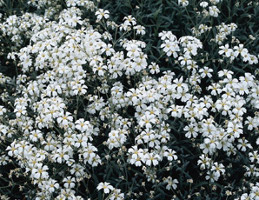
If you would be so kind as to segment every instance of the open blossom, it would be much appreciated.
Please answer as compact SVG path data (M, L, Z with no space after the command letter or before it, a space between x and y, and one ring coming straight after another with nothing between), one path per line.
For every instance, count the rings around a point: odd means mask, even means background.
M232 79L233 72L225 69L224 70L220 70L218 73L218 76L221 77L225 76L226 77L229 79Z
M93 69L94 73L96 73L100 76L104 76L106 69L107 71L107 66L106 65L100 66L95 65Z
M158 155L153 154L155 153L147 153L146 155L145 153L146 165L151 166L151 165L155 166L158 165L160 158L160 156Z
M37 179L42 178L42 179L46 179L50 176L49 175L47 171L49 168L48 166L44 165L41 163L39 164L37 164L32 170L32 176Z
M166 157L168 157L166 158L170 161L175 160L177 160L178 156L176 155L176 151L172 150L173 149L169 149L165 151L163 155Z
M79 119L75 122L76 126L75 126L79 131L83 132L87 131L91 132L93 129L92 125L88 122L90 121L86 121L82 118Z
M210 167L211 163L211 159L205 154L203 154L199 157L200 159L198 161L198 166L199 164L201 169L205 169L209 167Z
M68 150L65 149L61 147L60 148L56 150L56 151L53 155L53 159L57 161L59 163L61 163L69 160L70 156Z
M200 1L200 6L204 8L206 8L208 6L208 2L202 1L201 3Z
M74 188L75 186L75 178L70 176L67 177L63 179L65 189L66 188Z
M240 54L242 56L246 55L248 52L248 51L246 48L245 49L243 44L239 44L239 46L234 46L234 48L233 48L238 56Z
M178 4L184 7L188 6L189 5L189 1L187 0L178 0Z
M144 153L142 149L139 149L135 146L131 147L133 148L129 148L129 151L128 151L130 155L131 155L129 160L131 164L135 164L135 166L141 166L142 164L142 160L143 162L145 158L144 157Z
M174 189L174 191L177 187L177 184L180 182L176 179L172 179L172 177L168 177L164 179L164 182L167 183L166 189L169 190Z
M140 25L136 25L135 27L134 25L134 30L136 30L136 33L141 35L145 35L145 27Z
M218 17L218 15L220 12L220 10L215 6L210 6L209 8L209 12L210 16L214 17Z
M102 182L98 184L97 189L100 190L104 190L104 193L108 194L109 193L114 190L114 188L111 184L110 186L110 183L104 182Z
M124 24L128 26L131 25L136 25L136 19L130 15L125 17L124 16L124 21L125 19Z
M197 126L194 125L196 124L191 124L193 123L189 124L188 126L185 126L183 130L186 131L187 131L185 135L187 138L192 138L190 137L196 138L198 135L198 130L199 130Z
M204 78L207 76L209 78L213 77L212 76L211 72L213 72L213 70L207 67L203 67L205 68L199 70L200 74L201 72L201 77Z
M150 128L151 128L153 123L154 125L156 121L156 118L154 116L148 115L143 115L145 116L141 117L139 124L139 125L144 127L144 126L149 129Z
M110 197L110 200L122 200L126 199L124 198L124 194L120 192L122 191L119 189L114 189Z
M63 126L65 126L69 124L69 122L72 122L73 118L69 112L65 112L67 113L62 113L60 117L57 118L57 122Z
M104 19L108 19L109 17L109 11L107 10L100 9L96 11L95 15L97 16L97 20L99 21L104 18Z
M229 44L224 45L226 46L220 46L219 49L220 49L219 53L220 55L224 54L226 57L230 57L232 52L234 51L230 48L229 49Z
M8 151L8 155L12 157L12 156L16 156L18 152L18 150L17 145L15 140L13 143L10 143L12 144L5 149Z
M214 171L215 175L218 177L222 174L226 173L225 172L225 168L224 165L220 163L220 164L216 162L212 165L211 170Z
M59 189L59 185L56 180L52 179L48 179L50 180L44 181L42 182L42 186L40 187L46 188L47 191L51 193L52 193L56 190Z
M241 151L245 151L248 149L246 148L252 149L251 143L250 145L247 140L244 138L240 139L238 139L239 145L238 143L237 148L241 150Z

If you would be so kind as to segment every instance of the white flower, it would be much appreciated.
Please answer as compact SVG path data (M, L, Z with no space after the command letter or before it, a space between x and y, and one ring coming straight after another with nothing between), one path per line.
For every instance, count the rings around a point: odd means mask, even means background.
M18 153L17 144L16 146L16 141L12 142L14 143L10 143L12 144L5 149L8 151L8 155L12 157L12 156L16 156Z
M258 60L256 56L252 55L251 54L249 60L248 60L250 65L254 64L258 64Z
M183 106L175 105L171 105L169 109L167 111L169 114L171 111L171 115L172 117L181 118L183 111Z
M167 183L166 189L169 190L171 190L173 187L174 191L177 187L178 182L179 183L177 179L172 179L172 177L168 176L170 177L165 178L164 182Z
M243 56L248 53L248 51L246 48L245 49L243 44L239 44L239 46L234 46L234 50L236 51L237 55L241 54L239 55Z
M229 48L229 44L224 45L226 46L220 46L219 49L221 49L219 52L220 55L225 54L225 56L230 57L232 52L233 52L233 50Z
M171 40L166 39L161 45L161 48L163 48L163 51L166 52L167 56L169 56L173 55L174 58L177 58L178 57L178 53L176 52L180 51L180 48L177 41L174 41L174 38L173 41Z
M251 129L255 128L257 123L256 123L255 119L249 116L248 115L246 122L245 120L245 124L249 125L248 126L248 130L253 130Z
M249 196L250 198L255 200L259 200L259 186L257 185L258 186L253 186L252 189L252 191L251 191Z
M37 179L42 178L42 179L46 179L50 176L49 175L47 171L49 169L48 166L44 165L44 167L42 163L40 163L35 166L34 167L32 170L32 176Z
M215 175L219 177L221 175L219 174L224 174L225 173L225 169L223 164L220 163L220 164L217 162L216 162L212 165L211 170L213 171L217 174Z
M146 34L145 33L145 27L140 25L137 25L136 27L135 25L133 29L135 29L137 34L142 35Z
M238 139L238 143L240 144L236 145L238 146L236 147L242 151L246 151L248 149L246 148L252 149L251 143L250 145L247 140L243 137L242 139Z
M205 179L210 181L213 182L217 181L219 178L218 173L207 171L207 176L206 174Z
M218 76L221 77L225 76L226 77L229 79L232 79L232 75L235 74L233 72L225 69L222 69L224 70L220 70L218 73Z
M207 76L209 78L213 77L212 76L211 72L213 72L213 70L207 67L205 67L199 70L200 74L201 72L201 77L204 78Z
M110 197L109 196L109 200L122 200L126 199L124 198L124 194L120 192L122 191L119 189L114 189Z
M210 6L209 8L209 12L210 16L214 17L218 17L219 12L220 13L219 9L215 6Z
M208 6L208 2L202 1L200 4L201 7L206 8Z
M29 137L32 142L36 142L41 139L43 138L43 136L41 132L39 131L41 130L33 130L30 134L30 136Z
M159 162L158 161L160 160L160 156L153 153L146 153L145 156L146 161L146 165L150 166L153 165L155 166L158 165Z
M59 163L61 163L65 161L69 160L70 156L68 154L68 150L66 149L61 148L57 149L57 150L53 156L53 159L57 161Z
M22 65L27 71L32 64L32 61L29 56L27 57L23 60Z
M111 193L109 192L114 190L114 188L111 184L110 186L110 183L104 182L102 182L98 184L97 189L100 190L102 189L102 191L103 189L105 194Z
M66 188L74 188L75 186L75 178L70 176L68 176L68 177L63 179L65 189Z
M96 71L99 76L104 76L105 71L107 70L107 66L105 65L98 65L100 66L95 65L93 68L93 72L96 73Z
M152 124L155 124L156 120L157 119L153 117L155 116L145 115L142 117L141 118L139 122L139 124L141 127L145 127L144 126L148 129L152 127Z
M144 160L144 156L143 151L142 149L138 149L137 146L133 146L132 148L129 148L128 152L131 156L129 160L131 164L135 164L135 166L140 166L142 165L141 161Z
M250 198L247 193L245 193L241 195L240 200L250 200ZM235 200L237 200L236 198Z
M249 158L251 162L257 161L258 164L259 162L259 156L258 151L252 151L254 152L249 152Z
M176 151L175 151L171 149L167 149L164 153L163 156L168 157L166 158L170 161L175 160L177 160L178 156L176 155Z
M159 67L156 63L152 62L148 67L150 69L150 73L152 74L156 74L160 72L160 68Z
M99 21L104 18L104 19L108 19L109 17L109 11L101 9L97 10L99 11L96 11L95 15L97 16L97 20Z
M189 5L189 1L187 0L178 0L178 4L184 7L188 6Z
M136 25L136 19L130 15L126 17L124 17L125 22L124 20L124 23L126 26L133 25L133 26Z
M56 180L50 179L51 180L45 181L42 183L44 188L45 188L51 193L52 193L59 188L59 185Z
M196 138L198 135L198 128L196 124L190 123L189 125L185 126L183 130L186 131L187 131L185 135L187 138L192 138L190 137Z
M82 118L78 119L75 123L76 124L75 128L82 132L89 131L90 133L93 129L92 125L88 122L90 121L86 121Z
M82 165L75 163L72 165L72 170L71 168L70 173L76 176L76 178L80 178L85 175L86 171L85 173L85 167L82 166Z
M210 158L205 154L201 154L203 155L199 156L200 159L198 161L198 165L200 165L200 167L202 170L207 168L210 167L211 163L210 164L211 158Z
M63 126L67 126L69 123L73 121L73 116L72 118L71 113L67 112L64 114L65 113L61 113L60 117L57 118L57 122L63 127Z
M89 88L85 85L79 84L75 84L75 86L74 84L72 88L74 95L79 95L77 94L82 95L83 95L87 92L87 88Z

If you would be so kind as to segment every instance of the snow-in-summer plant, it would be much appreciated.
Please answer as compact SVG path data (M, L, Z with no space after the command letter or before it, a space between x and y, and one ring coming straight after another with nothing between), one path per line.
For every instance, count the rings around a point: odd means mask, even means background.
M255 1L208 0L204 1L184 0L171 1L153 0L139 1L101 0L20 0L15 3L11 0L0 0L0 38L1 42L0 59L0 199L34 199L38 200L85 199L108 199L112 200L135 199L212 199L259 200L259 156L258 152L259 138L259 84L258 77L259 41L258 32L259 4Z

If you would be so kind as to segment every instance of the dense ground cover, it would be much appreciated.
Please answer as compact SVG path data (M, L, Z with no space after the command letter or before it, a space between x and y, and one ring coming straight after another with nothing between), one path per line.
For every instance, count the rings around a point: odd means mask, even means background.
M0 0L0 136L0 199L186 199L259 199L259 157L258 153L259 97L258 65L259 51L259 2L243 0L208 0L204 1L186 0L29 0Z

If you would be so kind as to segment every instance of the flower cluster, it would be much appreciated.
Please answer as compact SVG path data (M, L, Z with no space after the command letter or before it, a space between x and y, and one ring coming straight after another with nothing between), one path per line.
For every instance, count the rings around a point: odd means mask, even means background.
M209 198L214 189L236 199L259 199L259 186L257 182L259 175L258 133L259 119L259 86L258 75L253 70L258 62L258 57L248 43L242 42L232 35L238 30L237 24L220 22L215 26L206 19L214 20L221 15L222 0L201 1L195 7L202 10L198 15L198 19L202 18L199 24L189 27L189 34L179 35L167 29L156 29L156 41L159 47L154 47L149 41L150 27L145 27L141 20L133 15L126 15L115 21L112 10L104 9L100 1L80 0L52 1L42 0L29 0L27 6L40 12L6 16L0 22L1 32L0 40L9 39L11 47L6 58L16 69L14 77L0 72L0 165L5 170L0 170L0 178L4 177L4 188L17 187L24 196L18 198L39 199L108 199L112 200L129 199L191 199L198 196ZM178 4L184 8L178 12L193 6L194 1L178 0ZM158 58L152 49L161 54ZM237 185L230 189L230 182Z

